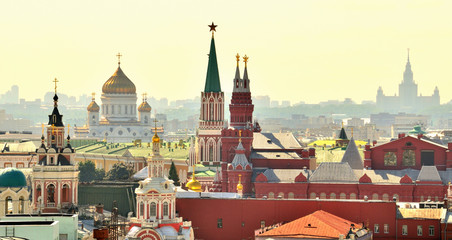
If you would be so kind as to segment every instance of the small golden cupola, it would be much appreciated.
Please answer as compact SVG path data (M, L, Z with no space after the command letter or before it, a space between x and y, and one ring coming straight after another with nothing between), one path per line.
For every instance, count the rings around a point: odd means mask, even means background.
M150 105L148 104L146 96L148 95L145 92L143 95L143 101L138 107L138 111L141 112L151 112L152 109Z
M193 165L193 170L192 179L188 182L186 183L186 187L190 190L197 192L201 192L202 190L202 186L200 182L196 179L195 174L195 165Z
M99 106L95 101L95 93L92 93L92 101L88 106L87 108L88 112L98 112L100 111L100 107Z
M237 175L239 176L239 181L237 185L237 189L238 191L242 191L243 189L243 185L241 183L241 174Z
M118 67L114 74L105 82L102 88L102 92L104 93L111 94L135 94L136 92L136 88L133 82L125 75L120 66L120 58L122 55L118 53L117 58L118 56Z

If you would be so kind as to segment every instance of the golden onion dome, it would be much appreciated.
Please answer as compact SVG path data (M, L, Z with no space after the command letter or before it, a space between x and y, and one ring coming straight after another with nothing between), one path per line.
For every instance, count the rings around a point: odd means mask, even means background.
M143 101L138 107L138 111L141 112L151 112L152 108L151 107L147 102L148 101Z
M160 142L160 139L156 132L155 132L154 136L152 138L152 142L155 143Z
M202 187L201 183L197 180L196 179L194 175L193 175L192 179L188 182L187 181L186 187L191 190L197 192L201 192L202 188Z
M91 112L99 112L100 110L100 108L98 104L93 100L89 105L87 108L88 111Z
M117 69L115 72L104 84L102 88L102 92L105 93L110 93L129 94L135 94L136 92L136 88L134 84L123 72L120 67L119 65Z
M243 185L240 183L238 183L237 186L237 190L243 190Z

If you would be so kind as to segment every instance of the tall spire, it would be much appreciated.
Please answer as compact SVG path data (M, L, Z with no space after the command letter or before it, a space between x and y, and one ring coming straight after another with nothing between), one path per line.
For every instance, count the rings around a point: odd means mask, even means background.
M405 69L403 76L403 82L410 83L414 83L413 77L413 73L411 69L410 59L409 52L409 47L407 50L407 61Z
M221 87L220 83L218 67L216 53L215 46L214 35L213 35L216 30L217 25L216 24L215 26L213 22L209 26L212 33L211 43L209 57L207 73L204 92L221 92Z
M245 65L244 72L243 81L244 79L244 87L248 92L249 90L249 82L247 68L247 64L249 57L246 55L243 57Z

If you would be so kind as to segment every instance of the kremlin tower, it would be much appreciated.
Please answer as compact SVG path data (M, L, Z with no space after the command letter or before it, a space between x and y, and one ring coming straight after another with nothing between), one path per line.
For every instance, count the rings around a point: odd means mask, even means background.
M215 28L218 26L213 23L209 26L212 34L207 73L204 90L201 94L201 105L198 135L198 161L206 165L219 165L221 158L221 131L224 127L224 94L221 90L217 60L216 55L214 36Z

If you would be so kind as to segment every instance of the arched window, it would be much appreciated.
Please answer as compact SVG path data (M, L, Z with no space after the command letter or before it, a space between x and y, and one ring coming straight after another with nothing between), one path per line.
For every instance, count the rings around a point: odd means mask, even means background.
M289 192L288 195L288 199L294 199L294 193L293 192Z
M284 199L284 194L285 193L282 192L278 193L278 200L279 198Z
M316 199L316 193L312 192L310 195L310 199Z
M346 194L344 193L340 193L340 199L346 199Z
M320 199L326 199L326 193L322 192L321 194L320 192Z
M153 201L150 205L150 215L151 217L155 217L156 215L156 203L154 202Z
M394 199L395 197L396 201L399 201L399 195L398 194L394 194L393 197Z
M55 203L54 195L55 193L55 186L52 184L50 184L47 188L47 203Z
M36 194L35 199L37 199L38 201L39 197L41 197L41 187L39 184L36 189Z
M62 190L62 202L69 202L69 186L66 184L64 184Z
M420 196L420 202L423 202L424 200L424 196Z
M212 145L210 145L209 148L209 161L212 162L214 157L213 155L215 154L213 154L214 150Z
M167 202L164 202L163 205L163 216L169 216L169 207Z
M330 195L330 199L336 199L336 194L335 193L331 193Z
M384 195L383 193L382 200L385 201L389 201L389 195L385 193Z
M356 199L356 194L355 193L351 193L350 195L350 199Z
M144 203L142 202L140 202L140 203L139 207L140 205L139 212L139 216L142 217L144 216Z
M9 196L5 198L5 214L12 214L13 212L13 208L12 197Z
M25 201L23 196L22 195L19 199L19 213L24 213Z
M268 198L271 199L275 198L274 197L274 193L273 192L269 192L268 194Z
M379 198L378 194L376 193L375 192L372 196L372 200L378 200Z

